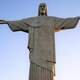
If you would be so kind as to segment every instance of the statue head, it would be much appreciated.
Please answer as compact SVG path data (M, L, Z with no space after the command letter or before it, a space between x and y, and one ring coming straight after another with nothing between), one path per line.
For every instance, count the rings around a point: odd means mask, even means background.
M38 16L47 16L47 5L44 3L40 3L38 10Z

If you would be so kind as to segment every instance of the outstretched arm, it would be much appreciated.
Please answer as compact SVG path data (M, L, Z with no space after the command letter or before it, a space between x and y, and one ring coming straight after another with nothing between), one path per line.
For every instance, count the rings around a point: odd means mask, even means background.
M80 19L80 17L76 17L72 18L67 18L65 19L63 25L62 23L61 29L70 29L75 28Z
M55 31L58 30L56 31L61 30L70 29L75 28L77 24L80 19L80 17L74 17L72 18L63 18L65 19L61 18L56 18L55 23Z
M27 24L27 19L23 20L12 21L0 20L0 24L8 24L9 27L12 31L16 32L14 31L21 31L28 32L29 28L29 26L31 25Z

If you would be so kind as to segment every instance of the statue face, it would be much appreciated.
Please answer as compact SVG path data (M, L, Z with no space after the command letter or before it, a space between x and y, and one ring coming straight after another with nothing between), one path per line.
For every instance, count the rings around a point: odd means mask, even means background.
M42 15L42 16L45 15L47 16L47 7L45 3L41 3L39 6L39 16Z

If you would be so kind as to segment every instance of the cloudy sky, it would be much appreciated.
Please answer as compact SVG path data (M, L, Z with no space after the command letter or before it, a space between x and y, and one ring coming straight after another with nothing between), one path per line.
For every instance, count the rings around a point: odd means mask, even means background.
M7 25L0 25L0 80L28 80L29 74L29 50L27 49L28 41L28 34L23 32L12 32ZM78 24L75 29L67 30L55 33L56 45L56 62L57 60L56 67L56 79L59 80L80 80L80 45L80 28L79 24ZM25 18L31 17L33 16L37 16L38 14L38 6L41 1L39 0L0 0L0 19L9 20L19 20ZM80 16L80 0L44 0L48 7L48 15L50 16L54 16L63 18L70 17Z

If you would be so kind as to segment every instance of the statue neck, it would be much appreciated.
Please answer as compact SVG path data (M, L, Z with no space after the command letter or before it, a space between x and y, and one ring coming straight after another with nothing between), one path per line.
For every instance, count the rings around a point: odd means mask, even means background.
M45 14L41 14L38 16L48 16Z

